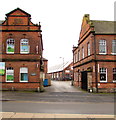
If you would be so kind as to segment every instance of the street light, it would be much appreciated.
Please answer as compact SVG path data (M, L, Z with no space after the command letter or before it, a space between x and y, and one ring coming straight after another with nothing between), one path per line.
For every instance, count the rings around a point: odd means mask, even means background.
M64 57L60 57L63 61L63 65L62 69L63 67L62 74L62 81L64 77Z

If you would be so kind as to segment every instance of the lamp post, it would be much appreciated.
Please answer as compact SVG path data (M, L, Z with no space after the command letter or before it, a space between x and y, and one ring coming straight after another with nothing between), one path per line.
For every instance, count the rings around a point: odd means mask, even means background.
M59 57L62 58L63 62L63 65L62 70L63 68L62 73L62 81L64 77L64 57Z

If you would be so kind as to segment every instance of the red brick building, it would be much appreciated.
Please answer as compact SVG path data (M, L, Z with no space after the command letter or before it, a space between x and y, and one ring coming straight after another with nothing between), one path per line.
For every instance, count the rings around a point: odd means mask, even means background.
M40 82L42 86L42 79L44 67L46 72L47 70L46 60L44 58L45 64L45 66L43 66L42 54L43 50L42 34L40 33L42 32L40 23L39 25L38 25L31 22L31 15L19 8L16 9L6 14L6 18L4 21L0 21L0 30L1 34L0 39L0 59L2 60L0 63L0 76L2 79L2 89L5 90L31 90L35 90L39 89L40 86Z
M114 22L112 21L106 21L90 20L89 15L87 14L85 15L84 15L81 28L80 35L78 42L78 46L77 47L73 47L73 57L74 79L73 84L76 86L88 91L93 92L114 92L114 88L116 87L116 33L114 30Z
M73 62L69 61L65 63L63 64L65 65L61 64L57 65L50 68L49 73L48 73L52 81L53 80L72 80L73 78Z

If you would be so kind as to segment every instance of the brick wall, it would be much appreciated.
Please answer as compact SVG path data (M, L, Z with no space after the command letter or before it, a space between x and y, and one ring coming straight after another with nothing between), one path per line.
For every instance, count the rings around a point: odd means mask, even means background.
M1 31L2 29L2 55L0 56L0 60L1 58L4 63L5 61L5 67L12 67L14 70L14 81L12 82L6 82L6 72L2 77L2 85L3 89L36 89L39 87L40 77L40 56L42 56L42 54L41 50L43 50L42 38L41 31L41 25L37 25L32 23L31 20L31 15L27 13L19 8L16 9L12 11L5 15L7 16L6 19L0 28ZM20 43L21 39L28 39L29 43L30 50L29 53L25 54L21 54L20 51ZM7 54L6 51L7 42L5 41L10 38L11 38L15 40L15 44L14 53L12 54ZM27 67L28 69L28 82L20 82L20 68L22 67ZM45 63L45 71L47 71L47 63Z

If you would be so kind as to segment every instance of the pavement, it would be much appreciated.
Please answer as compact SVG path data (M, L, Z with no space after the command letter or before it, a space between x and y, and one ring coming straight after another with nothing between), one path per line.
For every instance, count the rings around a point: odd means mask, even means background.
M59 119L64 120L68 118L68 120L74 120L72 119L79 120L77 119L81 120L79 119L86 120L98 120L96 119L101 120L106 120L104 119L109 120L115 120L114 115L108 115L96 114L98 115L90 114L55 114L39 113L23 113L7 112L1 112L0 115L1 113L1 117L3 120L7 119L5 120L8 120L9 117L10 119L11 120L18 118L21 118L19 119L24 118L28 118L28 120L32 120L36 119L39 120L37 119L44 120L48 119L51 120L55 120Z

